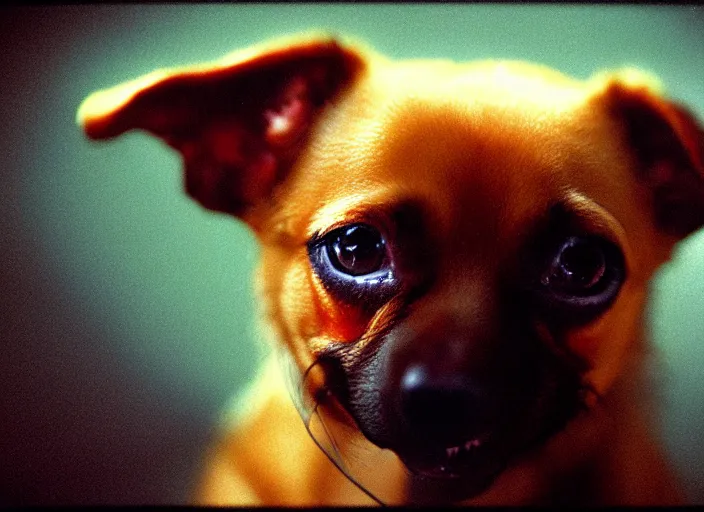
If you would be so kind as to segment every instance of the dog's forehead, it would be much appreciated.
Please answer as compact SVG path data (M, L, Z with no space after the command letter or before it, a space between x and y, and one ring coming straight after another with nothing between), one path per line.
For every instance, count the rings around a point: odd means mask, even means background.
M590 145L602 144L594 127L603 124L584 122L584 116L595 115L585 105L588 99L586 87L545 68L519 63L481 63L473 65L457 65L446 61L372 67L336 105L328 110L316 128L310 147L298 165L306 172L294 173L287 188L320 200L313 208L338 202L354 207L350 197L380 196L387 189L389 197L427 200L435 208L440 220L466 217L495 218L500 215L520 218L545 206L535 201L547 202L552 198L544 192L554 189L556 194L574 178L593 182L588 167L605 165L599 161L601 153L591 151ZM308 217L303 211L291 216L299 219ZM283 202L289 209L296 200ZM597 177L610 180L604 172ZM499 211L509 204L511 210ZM473 211L456 211L466 207Z
M540 175L541 169L554 173L561 163L577 153L584 146L585 128L595 125L584 119L592 112L584 108L589 95L587 87L542 67L519 63L490 62L457 66L448 62L426 62L421 64L401 64L371 71L365 83L360 84L331 120L330 130L339 129L340 135L323 137L325 141L350 141L348 148L337 146L343 154L366 157L358 171L397 180L401 177L429 182L427 174L472 182L512 174L518 178ZM510 173L513 166L523 168L524 172ZM331 146L324 151L336 153Z

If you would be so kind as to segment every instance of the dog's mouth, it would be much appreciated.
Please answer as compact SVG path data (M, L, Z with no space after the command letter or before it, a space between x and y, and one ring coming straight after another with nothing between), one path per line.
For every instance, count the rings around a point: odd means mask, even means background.
M441 492L440 500L459 500L480 494L489 488L497 477L505 468L507 464L506 458L499 454L497 448L498 440L490 434L470 439L460 444L429 450L427 455L421 458L400 457L412 475L415 482L434 487L436 492ZM422 495L430 494L426 488Z
M486 451L486 439L476 438L468 441L459 446L445 447L443 457L447 463L438 467L439 474L437 476L447 475L449 477L457 476L457 469L470 465ZM433 477L437 471L433 471Z
M488 459L492 457L491 441L487 435L469 440L461 444L436 449L424 460L402 459L407 467L414 473L421 476L431 478L459 478L474 471L480 466L485 466Z
M416 449L409 455L404 455L399 449L399 457L412 474L416 482L420 482L424 489L423 496L440 501L458 501L472 498L479 495L490 488L494 482L507 467L537 450L557 432L563 429L568 421L550 426L540 431L534 431L523 436L501 430L472 438L462 443L449 446L425 448L420 455Z
M521 448L516 441L515 436L509 436L499 431L492 431L456 444L447 445L427 444L423 445L415 443L409 448L399 447L394 450L407 468L416 479L442 484L454 481L461 484L465 498L478 494L490 486L493 481L505 468L513 457L521 453Z
M518 410L509 414L505 419L478 435L474 435L460 442L455 441L448 445L436 445L409 442L403 447L398 447L395 451L416 480L422 481L423 495L439 501L458 501L473 498L488 490L499 476L509 467L540 453L544 446L558 434L564 431L571 422L581 415L589 412L584 397L588 391L575 385L568 393L563 387L555 396L532 403L522 411Z

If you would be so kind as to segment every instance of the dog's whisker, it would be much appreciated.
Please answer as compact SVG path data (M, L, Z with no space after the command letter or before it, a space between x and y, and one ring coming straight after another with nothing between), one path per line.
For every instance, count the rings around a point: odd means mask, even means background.
M349 449L343 453L335 436L329 428L324 414L325 404L321 403L316 403L309 418L305 423L305 427L310 437L332 463L352 483L371 499L382 507L387 505L357 479L349 468L346 460L350 460ZM346 439L347 444L353 449L356 445L356 441ZM315 432L315 425L319 425L322 432L319 434ZM350 452L354 455L354 449ZM337 425L334 421L332 424ZM313 421L317 418L317 422Z

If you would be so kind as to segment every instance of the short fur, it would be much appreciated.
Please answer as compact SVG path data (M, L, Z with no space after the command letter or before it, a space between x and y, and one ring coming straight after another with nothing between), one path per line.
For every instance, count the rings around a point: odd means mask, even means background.
M555 504L675 504L682 498L656 439L644 365L649 351L642 324L650 277L669 257L674 244L704 224L704 135L692 113L661 95L653 78L635 70L599 74L583 83L542 66L519 62L390 61L357 43L342 43L319 35L274 41L202 66L161 71L89 97L78 116L89 138L105 139L139 127L159 137L184 156L186 191L208 209L233 215L250 225L262 247L257 290L277 347L288 353L294 369L294 399L314 401L300 409L310 428L320 418L334 434L341 465L377 499L388 503ZM307 432L273 356L248 393L246 406L210 453L194 500L203 504L330 505L375 503L331 463ZM571 236L602 240L618 291L609 300L556 296L546 281L544 251ZM341 227L364 224L384 235L388 274L364 285L329 268L331 234ZM434 398L428 403L410 398L412 376ZM373 463L353 450L361 444L378 451ZM461 383L456 401L450 378Z

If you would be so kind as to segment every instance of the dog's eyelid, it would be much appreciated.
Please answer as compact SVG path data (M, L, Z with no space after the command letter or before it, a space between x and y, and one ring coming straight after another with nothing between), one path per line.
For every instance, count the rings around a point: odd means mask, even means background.
M386 238L385 231L383 228L379 229L379 223L367 218L359 218L351 217L353 218L348 218L334 222L321 229L315 231L309 239L313 244L316 241L320 242L333 233L343 228L355 225L368 225L378 230L382 235L382 237Z
M548 223L552 226L556 226L560 229L570 232L575 235L600 237L620 249L628 261L628 256L631 252L625 230L615 217L603 206L575 190L566 191L565 197L550 208Z
M353 210L345 212L337 218L327 219L323 222L322 221L313 223L311 227L308 244L314 244L316 240L320 241L332 233L342 228L358 224L371 226L379 232L387 245L392 249L397 236L397 227L394 221L393 207L384 206L384 207L374 207L363 210Z
M316 232L321 236L343 226L356 223L372 225L385 235L387 242L396 238L396 230L399 226L408 224L410 219L427 218L427 213L418 200L412 197L400 196L397 188L380 185L374 191L367 193L352 194L340 200L329 202L313 214L309 222L308 239L312 239Z

